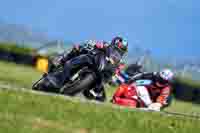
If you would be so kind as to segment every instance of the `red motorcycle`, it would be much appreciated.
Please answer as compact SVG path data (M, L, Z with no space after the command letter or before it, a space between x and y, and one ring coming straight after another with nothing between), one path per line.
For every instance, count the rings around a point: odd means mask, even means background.
M137 80L129 84L121 84L117 89L113 96L112 101L112 103L120 105L125 106L136 108L145 108L152 103L156 101L157 97L158 96L154 97L150 96L148 88L145 86L149 86L153 83L152 82L151 80ZM166 104L162 107L166 107L169 106L172 100L171 94L167 99Z
M149 95L147 91L147 88L145 88L145 85L150 84L151 84L151 80L138 80L130 84L122 84L119 86L114 94L112 101L115 105L116 104L124 106L127 106L135 108L141 108L145 107L144 98L145 95ZM150 101L151 100L146 98L145 100L149 101L150 103Z

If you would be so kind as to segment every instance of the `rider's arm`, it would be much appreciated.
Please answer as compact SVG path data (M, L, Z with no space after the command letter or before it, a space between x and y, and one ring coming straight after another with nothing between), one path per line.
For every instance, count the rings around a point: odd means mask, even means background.
M95 41L91 40L87 41L86 41L80 44L75 44L71 50L72 51L66 51L61 55L58 56L54 58L53 63L56 65L60 64L59 65L63 64L68 60L82 53L86 53L87 50L91 50L95 48L102 49L104 49L106 46L107 45L102 42Z
M129 83L130 83L136 80L141 79L153 79L153 78L156 74L156 72L150 72L152 73L146 72L142 72L144 73L139 73L135 75L131 76L128 82Z
M62 58L61 63L64 63L68 60L80 54L81 50L82 50L82 46L79 44L75 44L71 50L72 51L66 51L62 54Z
M171 90L170 86L166 86L168 87L163 88L160 94L160 95L156 100L156 102L160 103L162 106L167 104L167 98L170 96Z
M126 68L126 73L131 76L132 76L138 73L142 73L142 65L136 63L128 65L127 70Z
M155 100L157 101L153 103L148 106L149 109L152 110L156 111L160 111L160 110L163 106L167 105L167 99L170 95L171 90L169 86L168 86L164 88L163 88L160 94L160 96L157 96L159 97Z

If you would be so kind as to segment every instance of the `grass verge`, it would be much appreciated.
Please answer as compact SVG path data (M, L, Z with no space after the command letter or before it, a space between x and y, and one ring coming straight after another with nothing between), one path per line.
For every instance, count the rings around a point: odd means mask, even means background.
M39 78L41 75L42 74L31 67L26 66L22 65L18 65L13 63L4 62L0 61L0 81L4 83L7 83L16 85L21 87L25 87L29 89L30 89L33 83L34 82L39 79ZM172 103L172 105L170 107L166 108L166 111L170 111L182 113L195 114L199 112L200 112L200 105L191 103L189 102L185 102L174 100ZM116 88L108 86L107 86L106 92L107 90L107 98L108 96L107 102L111 99L114 92Z
M88 102L84 103L70 100L66 100L59 96L42 96L38 94L32 94L32 93L12 90L5 90L1 89L0 92L0 132L9 133L28 133L39 133L37 132L46 133L64 133L68 132L79 133L102 133L106 132L127 133L131 132L154 133L167 133L171 132L176 133L176 132L187 133L192 133L199 132L200 126L199 128L200 121L196 119L177 118L169 116L162 115L158 113L152 112L141 112L134 110L127 109L113 108L110 105L104 104L101 106Z
M23 65L18 65L14 63L0 61L0 81L5 83L9 83L22 86L24 87L31 88L32 84L40 77L41 73L37 71L31 67Z

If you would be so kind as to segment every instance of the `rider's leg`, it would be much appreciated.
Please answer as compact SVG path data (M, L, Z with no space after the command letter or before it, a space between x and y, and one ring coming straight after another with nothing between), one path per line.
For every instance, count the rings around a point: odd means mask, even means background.
M106 95L105 91L104 84L101 78L98 78L96 84L96 85L93 90L92 88L89 92L96 100L101 101L105 101L106 99Z
M138 97L142 100L143 103L144 101L145 106L147 106L151 104L152 102L151 98L150 97L149 93L146 87L144 86L137 86L136 90L137 90Z
M93 90L92 88L89 92L96 98L97 101L99 99L101 101L105 101L106 99L106 94L104 88L104 81L107 80L105 74L104 77L101 73L101 71L102 71L106 68L108 67L106 63L105 56L103 55L98 55L94 57L95 61L94 59L95 63L96 70L100 73L95 73L97 74L96 77L96 84Z
M49 78L52 82L55 87L55 88L59 88L62 87L62 86L66 80L69 80L71 73L72 70L79 67L84 66L88 66L93 64L92 60L89 56L85 55L81 55L79 56L74 58L68 61L64 64L64 71L55 75L50 76L50 78Z

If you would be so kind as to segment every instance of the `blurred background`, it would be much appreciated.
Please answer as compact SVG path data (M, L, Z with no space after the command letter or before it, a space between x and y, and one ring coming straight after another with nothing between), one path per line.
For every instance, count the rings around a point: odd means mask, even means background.
M12 75L19 72L18 76L22 77L21 82L32 84L33 77L28 81L23 81L23 78L31 76L31 74L39 72L46 72L48 67L48 61L49 57L62 52L71 48L73 44L78 43L90 39L103 40L110 41L114 36L119 35L126 37L129 41L129 52L127 58L127 63L129 64L141 59L143 61L145 71L157 71L164 67L171 67L176 73L178 78L175 85L177 98L188 101L199 101L200 94L199 90L200 86L199 82L200 78L200 40L199 36L200 24L200 6L200 2L193 0L188 1L174 0L167 0L163 1L159 0L150 1L146 0L124 0L126 1L106 0L97 1L91 0L63 0L55 1L45 0L41 1L37 0L21 0L19 1L7 0L1 2L0 7L0 60L5 63L1 63L1 81L15 81L19 83L15 76L5 77L8 67L6 61L22 64L33 69L24 69L30 72L23 77L23 72L18 70L14 71L14 67L10 67L13 71ZM37 73L35 79L39 77Z

